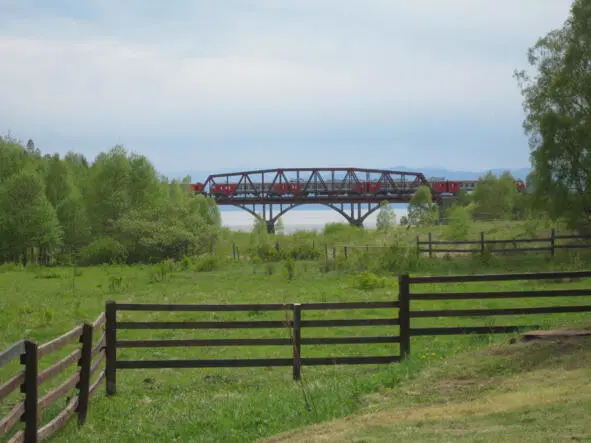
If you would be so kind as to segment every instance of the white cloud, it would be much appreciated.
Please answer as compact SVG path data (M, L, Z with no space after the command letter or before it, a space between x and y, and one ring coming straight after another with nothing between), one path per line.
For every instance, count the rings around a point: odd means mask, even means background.
M74 3L60 9L36 2L23 3L0 1L0 92L3 102L0 119L11 128L33 127L38 132L54 131L84 137L180 136L225 137L232 133L262 136L279 132L302 132L321 126L336 128L353 124L382 125L386 122L439 119L457 115L485 121L510 115L520 118L520 97L512 75L513 69L525 65L525 50L539 36L562 23L569 7L553 0L488 1L480 0L424 0L404 1L382 0L251 0L220 2L125 2L97 1Z

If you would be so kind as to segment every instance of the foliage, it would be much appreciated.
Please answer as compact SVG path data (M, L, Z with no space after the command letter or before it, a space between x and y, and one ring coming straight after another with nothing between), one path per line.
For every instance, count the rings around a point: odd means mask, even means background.
M370 290L385 287L385 279L377 276L373 273L369 271L363 271L355 277L353 284L354 288L362 290Z
M446 211L446 217L448 222L446 228L446 237L452 240L465 240L467 237L473 224L472 215L469 208L458 204L459 205L453 205Z
M433 203L432 198L431 189L426 186L421 186L412 197L408 206L408 220L409 224L417 226L428 226L433 224L437 218L437 205Z
M220 267L220 262L218 258L212 255L203 255L196 260L195 265L195 270L198 272L210 272Z
M500 177L496 177L491 171L484 176L480 178L472 194L472 200L474 204L473 214L476 218L483 219L495 219L512 218L516 207L518 192L517 188L515 184L515 180L509 172L504 172Z
M396 226L396 215L391 205L386 201L385 201L380 204L380 209L377 217L376 224L376 228L380 231L386 232Z
M108 263L118 263L125 262L128 254L126 248L118 241L110 237L103 237L94 241L80 250L80 263L84 265L98 265Z
M26 263L28 257L39 259L45 263L58 260L69 260L69 256L85 246L83 258L89 264L124 259L130 262L157 262L169 258L179 259L185 255L199 254L208 249L219 233L221 222L219 210L212 199L188 193L189 178L173 183L158 175L152 164L143 156L128 153L121 145L99 155L91 165L81 154L69 153L62 159L58 154L42 156L31 139L26 148L18 141L8 137L0 137L0 260L20 261Z
M591 19L591 3L585 0L574 0L569 17L561 29L553 30L538 40L528 53L529 64L537 72L532 76L524 71L516 72L524 100L523 104L526 115L523 128L529 137L532 163L534 170L530 181L533 189L537 206L547 209L553 218L565 217L571 226L585 232L591 228L591 156L589 152L591 100L591 29L588 24Z

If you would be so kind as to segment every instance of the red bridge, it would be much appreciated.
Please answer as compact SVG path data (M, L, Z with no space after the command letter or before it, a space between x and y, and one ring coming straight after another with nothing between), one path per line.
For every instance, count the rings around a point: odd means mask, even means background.
M350 224L361 226L367 217L378 209L381 202L386 201L392 203L408 203L420 186L427 186L431 188L434 201L439 202L442 194L454 195L463 190L470 192L478 181L448 181L444 179L426 179L422 173L374 169L346 168L288 168L251 171L210 175L204 182L192 185L193 191L213 197L219 205L230 205L242 208L258 218L266 221L268 229L272 233L276 221L289 210L304 204L322 204L336 211L345 217ZM517 185L520 189L525 186L520 180ZM257 206L262 207L262 213L256 211Z

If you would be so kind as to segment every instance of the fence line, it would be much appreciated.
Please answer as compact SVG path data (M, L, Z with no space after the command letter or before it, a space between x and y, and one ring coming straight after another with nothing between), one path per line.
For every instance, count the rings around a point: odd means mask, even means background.
M36 443L45 440L64 426L72 415L77 414L79 426L84 424L87 416L89 400L103 381L104 375L102 371L91 384L92 377L96 374L104 357L104 334L93 344L93 333L104 327L105 317L104 312L91 324L87 323L77 326L65 334L41 345L32 340L21 340L0 354L0 369L19 357L23 368L18 374L0 386L0 401L20 388L25 397L4 417L0 420L0 435L7 435L19 421L24 422L24 429L18 430L8 442ZM39 427L39 414L55 403L58 399L76 387L77 395L72 398L64 409L46 425ZM39 386L62 372L76 362L78 370L56 388L39 397ZM39 372L39 360L77 341L81 345L65 357L43 370Z

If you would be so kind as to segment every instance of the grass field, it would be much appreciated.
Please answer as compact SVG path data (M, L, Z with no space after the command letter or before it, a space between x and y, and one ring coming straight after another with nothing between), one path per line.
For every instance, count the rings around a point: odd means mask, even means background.
M342 418L365 407L369 395L388 389L406 389L412 380L444 358L492 343L506 342L510 336L457 336L413 338L412 357L402 364L303 368L301 384L291 381L291 368L140 370L118 371L118 396L107 399L102 391L92 401L87 424L78 430L74 420L54 437L57 442L214 441L249 441L322 421ZM162 275L162 266L108 266L78 269L76 278L72 268L17 268L8 264L0 268L0 349L26 336L43 342L65 332L81 321L92 321L103 309L106 300L147 303L277 303L376 300L391 300L397 298L397 278L383 274L383 287L367 290L359 290L359 278L354 272L321 272L317 262L297 262L294 280L288 280L282 263L223 262L221 267L210 272L197 272L191 267ZM420 273L435 274L584 268L586 261L579 256L563 255L551 261L542 256L497 259L485 264L475 259L422 261ZM291 347L266 346L259 347L128 349L119 351L118 359L291 357ZM538 324L547 327L585 320L585 314L555 314L515 317L417 319L412 326ZM225 338L288 337L287 329L253 330L145 331L121 331L120 338ZM231 319L285 319L285 312L261 313L125 313L123 319L191 319L198 320ZM420 289L435 292L443 290L460 291L588 287L589 281L530 283L517 282L434 286ZM359 345L302 346L302 356L398 355L398 345ZM458 308L537 306L580 304L585 301L575 297L556 300L538 299L475 301L461 301L453 304ZM398 335L397 327L351 327L322 330L304 329L304 336ZM302 319L351 317L354 313L306 311ZM396 311L380 310L359 310L354 315L358 318L397 316ZM449 303L420 302L419 309L449 308ZM67 348L41 363L41 369L71 351ZM43 423L65 404L64 399L43 414ZM4 380L19 367L16 363L0 371L0 380ZM15 401L14 397L0 406L1 414ZM45 391L60 381L42 387Z

